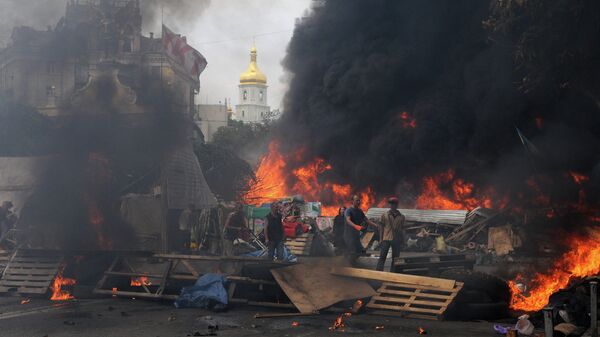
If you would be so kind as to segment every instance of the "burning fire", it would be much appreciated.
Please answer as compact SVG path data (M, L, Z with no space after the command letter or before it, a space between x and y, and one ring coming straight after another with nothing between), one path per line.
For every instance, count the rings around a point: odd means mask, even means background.
M457 210L466 209L470 210L478 207L495 208L502 208L507 204L505 200L498 201L494 202L496 199L492 190L483 193L476 191L474 184L467 182L460 178L455 178L455 171L451 169L437 175L424 178L422 191L416 201L416 208L421 209L434 209ZM451 190L453 194L447 195L442 191L447 188Z
M427 332L424 328L420 327L419 326L418 331L417 329L419 335L423 335L427 334Z
M572 236L568 243L572 249L564 254L553 263L553 266L543 273L536 273L530 281L528 286L529 290L525 295L517 285L525 278L519 275L516 280L508 282L512 295L510 307L515 310L530 311L538 311L548 304L550 296L560 290L568 286L571 280L578 278L582 278L600 273L600 230L594 229L589 231L586 236Z
M130 286L134 287L149 286L153 284L149 281L148 277L142 276L140 277L132 277L130 282Z
M74 298L69 291L61 289L64 286L72 286L76 284L76 280L75 279L63 277L64 266L62 267L53 281L51 287L52 295L50 299L54 301L60 301L69 300Z
M337 330L343 331L345 326L344 321L345 314L342 314L335 319L333 324L329 329L330 331L334 331Z
M243 196L243 200L249 204L258 205L275 201L293 195L302 195L306 200L323 202L321 215L328 216L336 216L339 206L347 204L353 193L353 187L347 184L339 184L328 181L320 181L321 175L333 168L321 158L317 158L305 165L294 169L288 168L287 164L301 156L302 150L290 155L286 156L279 151L279 144L274 141L269 144L269 151L262 159L256 172L256 179L250 182L248 192ZM362 201L361 206L364 210L375 204L375 195L371 188L367 188L358 193Z

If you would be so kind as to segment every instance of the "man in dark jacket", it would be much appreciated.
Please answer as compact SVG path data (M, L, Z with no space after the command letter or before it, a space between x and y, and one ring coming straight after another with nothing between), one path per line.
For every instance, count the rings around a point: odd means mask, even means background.
M268 249L267 258L273 260L275 252L277 256L277 260L282 261L284 257L283 255L284 245L284 235L282 219L279 207L279 203L273 203L271 206L271 212L266 216L265 223L265 241L267 245Z
M346 225L344 231L344 236L346 247L348 254L356 256L360 254L364 253L364 249L360 241L361 231L366 228L367 225L378 226L366 217L360 207L361 201L359 195L354 195L352 198L352 206L345 210Z
M333 223L333 233L332 231L333 239L333 244L335 248L341 251L345 248L344 235L344 230L346 225L345 220L345 212L346 208L343 206L339 208L338 215L334 218Z

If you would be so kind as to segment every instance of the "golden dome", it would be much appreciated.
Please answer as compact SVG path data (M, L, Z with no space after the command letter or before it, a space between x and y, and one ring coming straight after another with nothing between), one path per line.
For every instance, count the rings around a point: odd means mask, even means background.
M246 71L240 75L240 84L266 84L267 80L266 76L262 72L258 67L257 62L257 51L255 45L251 49L250 54L251 58L250 63Z

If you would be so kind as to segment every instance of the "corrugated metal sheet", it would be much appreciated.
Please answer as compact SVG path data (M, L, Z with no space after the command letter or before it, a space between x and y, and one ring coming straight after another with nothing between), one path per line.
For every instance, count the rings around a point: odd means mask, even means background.
M437 223L460 225L464 224L468 211L464 210L428 210L406 209L398 209L405 216L407 221L412 222ZM375 219L379 219L383 213L387 212L390 208L370 208L366 214L368 218Z

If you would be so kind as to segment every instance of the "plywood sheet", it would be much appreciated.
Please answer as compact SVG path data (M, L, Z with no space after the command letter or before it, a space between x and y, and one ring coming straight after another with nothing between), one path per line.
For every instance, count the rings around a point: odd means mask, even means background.
M347 265L343 257L338 257L334 258L320 258L310 262L294 265L289 267L274 269L271 272L276 281L300 312L305 313L313 312L330 306L341 301L370 297L376 294L375 290L365 281L347 278L334 275L330 273L332 266L339 265Z

